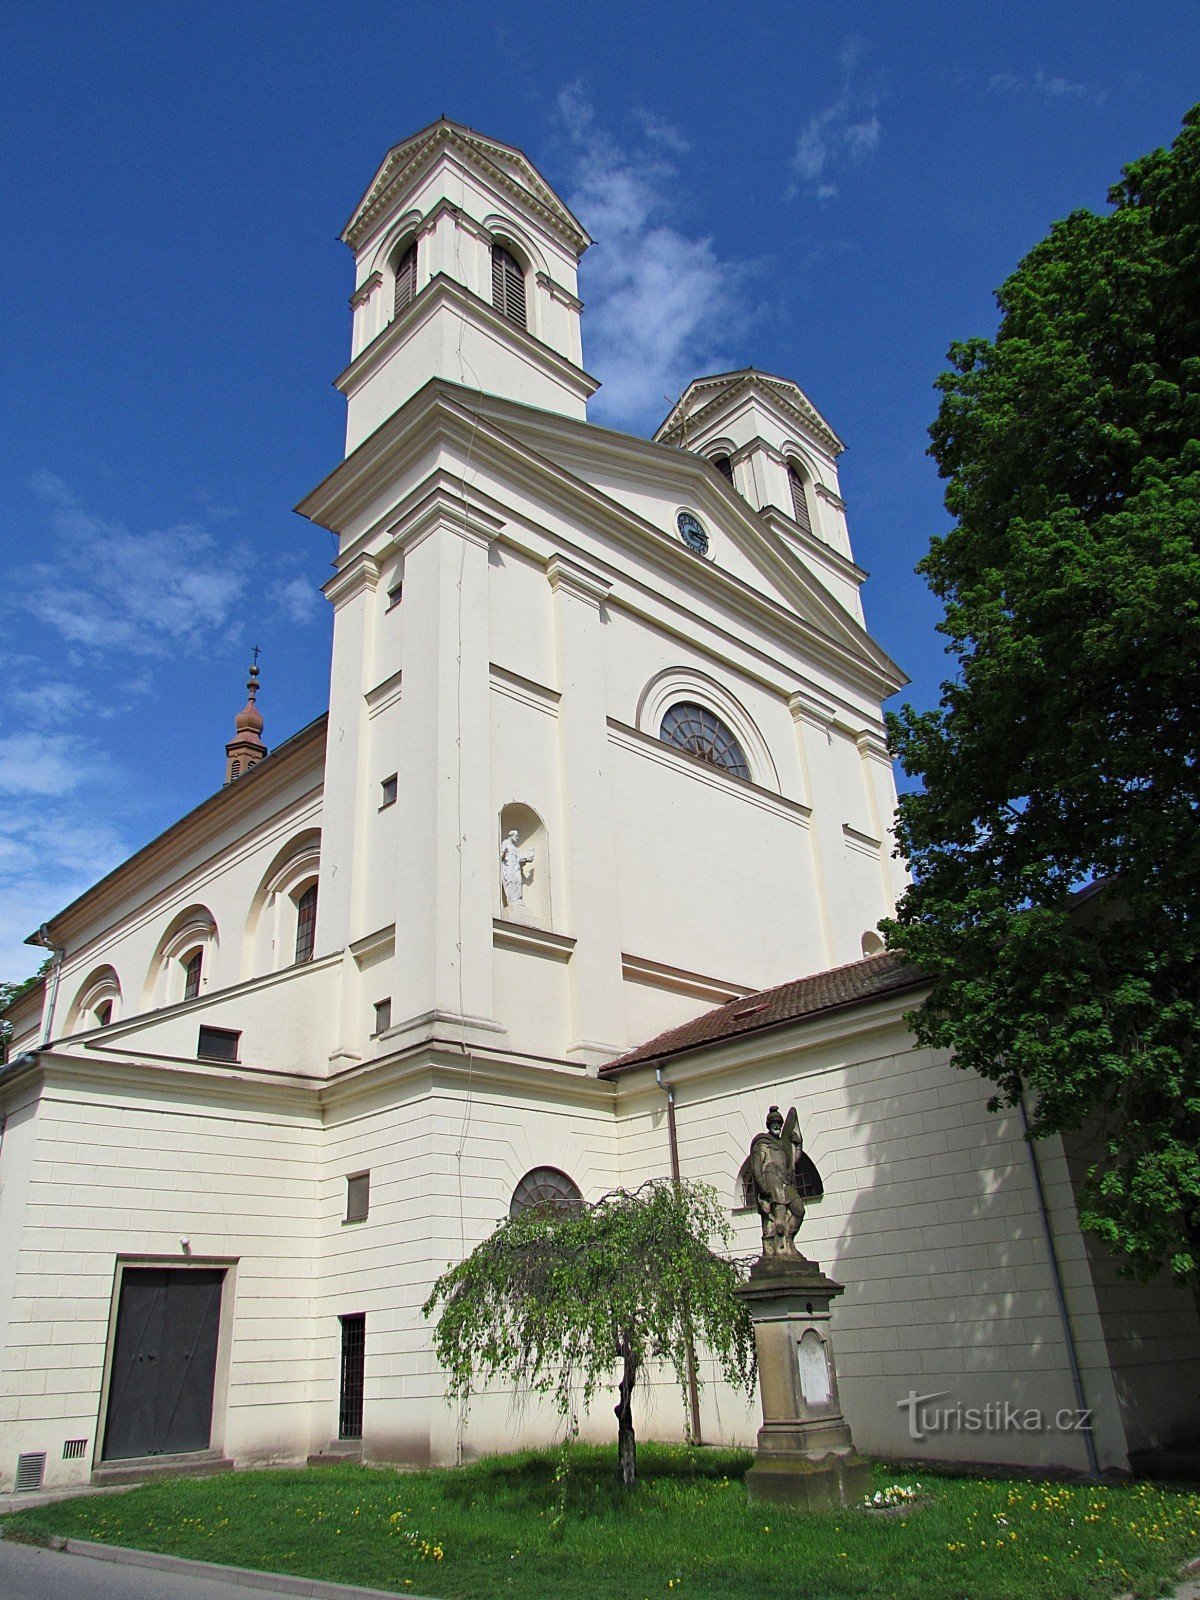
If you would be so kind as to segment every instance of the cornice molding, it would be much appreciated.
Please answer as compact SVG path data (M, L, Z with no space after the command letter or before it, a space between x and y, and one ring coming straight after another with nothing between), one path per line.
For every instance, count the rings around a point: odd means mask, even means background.
M491 687L493 691L507 696L552 718L557 716L561 695L556 691L497 665L494 661L490 666Z
M776 534L793 543L821 566L854 585L861 586L870 575L866 570L812 533L808 533L788 514L774 505L766 505L758 514Z
M579 563L557 552L549 558L546 565L546 575L552 591L556 594L563 593L593 606L598 610L607 599L612 590L612 583Z
M493 918L493 947L537 954L564 963L569 961L576 945L576 939L571 936L562 935L532 924L515 922L502 918Z
M609 740L618 746L660 763L697 781L737 797L788 821L807 827L811 813L811 807L777 794L750 781L736 777L695 756L666 744L662 740L609 717L607 723Z
M341 569L323 585L322 592L337 610L363 592L373 593L377 588L381 573L380 565L372 555L366 552L359 552Z
M658 989L710 1001L714 1006L733 999L744 998L756 992L753 987L730 982L622 951L622 977Z
M349 298L349 305L353 311L367 301L377 288L381 286L383 280L380 271L373 271Z
M749 389L758 388L767 400L800 426L810 439L835 457L846 447L801 389L792 381L752 369L745 369L739 372L717 375L691 382L653 437L663 442L694 427L707 427L723 403ZM689 398L702 396L709 391L713 393L694 410L689 404Z
M402 670L399 669L370 690L366 691L363 698L366 705L368 718L374 718L395 704L399 703L402 697Z
M844 513L847 508L847 503L843 497L818 480L813 486L814 491L819 498L825 501L839 511Z
M583 311L583 303L581 299L555 280L547 273L539 270L535 274L535 280L537 284L548 292L552 298L577 313Z
M433 316L446 303L458 314L477 320L493 337L583 400L589 399L599 387L599 381L527 330L517 325L465 286L444 272L435 273L406 307L385 325L334 380L334 386L349 399L409 336Z

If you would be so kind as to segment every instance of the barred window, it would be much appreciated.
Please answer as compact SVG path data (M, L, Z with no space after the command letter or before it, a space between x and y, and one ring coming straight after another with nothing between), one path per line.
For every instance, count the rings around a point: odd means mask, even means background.
M311 960L314 951L318 885L314 883L307 888L297 901L297 928L294 960L297 964Z
M735 776L749 780L750 772L745 756L733 733L719 717L706 707L690 702L681 702L671 707L663 718L660 731L662 741L701 759Z
M514 1189L509 1208L510 1219L530 1210L544 1211L561 1210L575 1211L582 1207L582 1196L578 1187L566 1174L555 1168L538 1167L525 1174Z
M393 312L396 316L409 305L416 296L417 266L417 248L415 242L398 259L395 269L395 288Z
M492 249L492 294L494 307L511 321L523 328L527 326L526 298L524 273L520 265L510 253L499 245L494 245Z

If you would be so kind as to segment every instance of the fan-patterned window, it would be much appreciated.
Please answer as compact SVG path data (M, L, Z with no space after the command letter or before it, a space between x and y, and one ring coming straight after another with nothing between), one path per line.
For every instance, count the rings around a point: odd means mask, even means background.
M811 533L811 522L806 489L804 478L794 465L788 464L788 476L793 508L794 519L804 532Z
M532 1210L543 1211L561 1210L576 1211L582 1207L582 1195L578 1187L565 1173L551 1167L538 1167L525 1174L515 1187L511 1198L509 1212L510 1219Z
M409 305L416 296L417 266L417 248L415 242L396 260L395 275L394 313L396 316Z
M524 329L527 325L526 299L524 274L520 265L510 253L499 245L492 245L492 285L493 305L503 315Z
M297 901L297 926L294 962L301 963L311 960L314 951L317 902L317 884L313 883L307 888Z
M751 774L745 756L733 733L719 717L706 707L690 702L680 702L669 709L663 718L660 731L662 741L695 756L735 776L748 780Z

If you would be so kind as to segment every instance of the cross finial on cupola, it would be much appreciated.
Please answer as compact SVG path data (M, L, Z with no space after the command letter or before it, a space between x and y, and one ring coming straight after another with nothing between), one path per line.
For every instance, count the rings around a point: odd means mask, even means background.
M258 658L261 652L255 644L247 685L247 702L235 719L235 737L226 745L227 765L225 784L230 784L242 776L268 753L261 736L264 725L264 719L256 704L259 685Z

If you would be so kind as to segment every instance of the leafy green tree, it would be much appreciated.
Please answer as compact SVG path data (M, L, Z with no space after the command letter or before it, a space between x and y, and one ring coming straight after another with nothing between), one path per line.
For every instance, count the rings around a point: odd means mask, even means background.
M652 1362L668 1366L684 1390L690 1339L701 1340L729 1380L752 1391L755 1371L752 1327L744 1306L734 1293L739 1269L709 1246L731 1247L729 1226L714 1190L704 1185L651 1181L631 1193L619 1189L588 1205L537 1207L505 1221L465 1259L438 1279L423 1309L427 1317L439 1312L434 1341L437 1357L450 1376L450 1394L465 1402L485 1382L500 1375L527 1392L550 1395L568 1426L618 1370L618 1477L628 1486L636 1480L636 1445L631 1403L635 1386Z
M8 1049L12 1034L12 1024L6 1014L12 1004L36 985L49 970L52 958L46 957L36 973L18 983L0 982L0 1063L8 1060Z
M1126 167L1103 215L1082 209L1055 225L999 290L999 333L953 346L931 442L955 525L919 566L946 607L941 627L958 668L934 712L890 717L892 751L923 787L901 799L898 835L916 876L887 932L933 979L914 1029L999 1086L993 1106L1034 1090L1032 1132L1086 1129L1102 1152L1081 1189L1081 1218L1144 1275L1166 1266L1195 1288L1200 1282L1200 1083L1196 1069L1200 995L1200 388L1200 106L1188 112L1177 140Z

